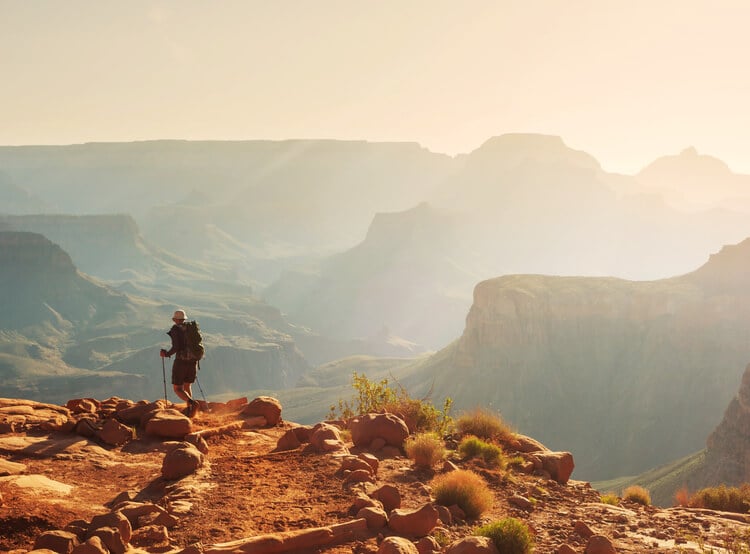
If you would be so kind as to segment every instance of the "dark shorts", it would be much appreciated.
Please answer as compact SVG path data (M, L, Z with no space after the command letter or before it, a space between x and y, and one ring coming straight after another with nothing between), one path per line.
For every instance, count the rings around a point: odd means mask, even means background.
M172 385L181 385L187 383L193 383L196 378L196 371L197 361L193 360L186 360L176 359L173 364L172 373Z

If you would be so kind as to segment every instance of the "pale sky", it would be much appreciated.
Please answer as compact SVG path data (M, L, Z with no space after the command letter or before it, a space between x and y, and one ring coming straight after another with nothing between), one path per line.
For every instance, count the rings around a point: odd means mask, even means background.
M415 141L434 151L455 154L473 150L490 137L510 132L535 132L560 135L569 146L589 152L609 171L634 173L660 155L675 154L689 145L725 161L735 172L750 173L750 72L747 68L750 51L750 1L531 0L297 0L172 0L0 0L0 145L49 144L156 139L263 139L322 138Z

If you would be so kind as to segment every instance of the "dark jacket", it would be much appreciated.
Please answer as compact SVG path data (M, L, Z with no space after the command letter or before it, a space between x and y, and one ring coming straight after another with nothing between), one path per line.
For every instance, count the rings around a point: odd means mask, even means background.
M187 346L185 334L185 329L184 325L179 325L175 324L167 333L170 337L172 342L172 348L167 352L167 356L170 357L174 354L176 354L176 359L188 359L187 354Z

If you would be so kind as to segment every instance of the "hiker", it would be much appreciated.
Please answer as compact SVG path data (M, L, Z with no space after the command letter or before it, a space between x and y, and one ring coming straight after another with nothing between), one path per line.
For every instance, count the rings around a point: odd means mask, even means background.
M175 394L187 403L186 412L188 416L194 415L198 407L197 401L193 399L191 387L196 378L196 372L197 360L189 358L188 353L185 332L185 323L187 316L184 310L176 310L172 319L174 324L167 334L171 337L172 345L171 350L160 349L160 357L165 358L176 354L172 369L172 383Z

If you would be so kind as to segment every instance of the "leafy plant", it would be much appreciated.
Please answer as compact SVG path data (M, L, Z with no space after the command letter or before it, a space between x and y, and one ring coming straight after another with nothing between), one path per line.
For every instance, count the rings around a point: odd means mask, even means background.
M504 422L499 414L482 408L476 408L473 410L463 414L456 419L456 428L460 435L473 435L487 441L509 437L513 433L509 426Z
M623 490L622 497L624 499L641 504L648 507L651 503L651 499L649 491L643 487L637 485L633 485Z
M458 450L461 454L467 457L481 457L488 466L499 467L503 470L507 465L507 459L504 454L501 447L494 444L488 443L474 436L468 436L463 439L459 445Z
M487 524L475 530L475 535L484 536L490 538L496 546L498 551L504 554L526 554L532 552L534 546L534 542L530 531L526 524L516 518L508 517L501 520Z
M739 487L728 487L723 484L716 487L705 488L698 491L689 498L688 505L692 507L704 508L716 510L742 513L746 513L750 507L750 484L745 483Z
M478 475L468 470L460 470L460 469L434 477L432 482L433 492L437 503L445 506L458 505L469 518L476 518L491 507L493 502L493 494L484 480Z
M407 455L417 466L430 468L443 459L445 452L445 448L442 440L433 433L420 433L410 437L405 441L404 448Z
M421 399L411 398L405 388L399 384L394 388L386 378L377 382L370 380L366 375L353 372L352 386L356 392L355 397L350 400L338 400L338 407L330 406L327 419L331 420L339 418L345 419L369 413L377 413L388 412L396 414L403 418L411 428L417 431L431 431L443 436L449 431L453 423L450 413L452 405L452 399L446 397L442 410L437 409L427 398Z

